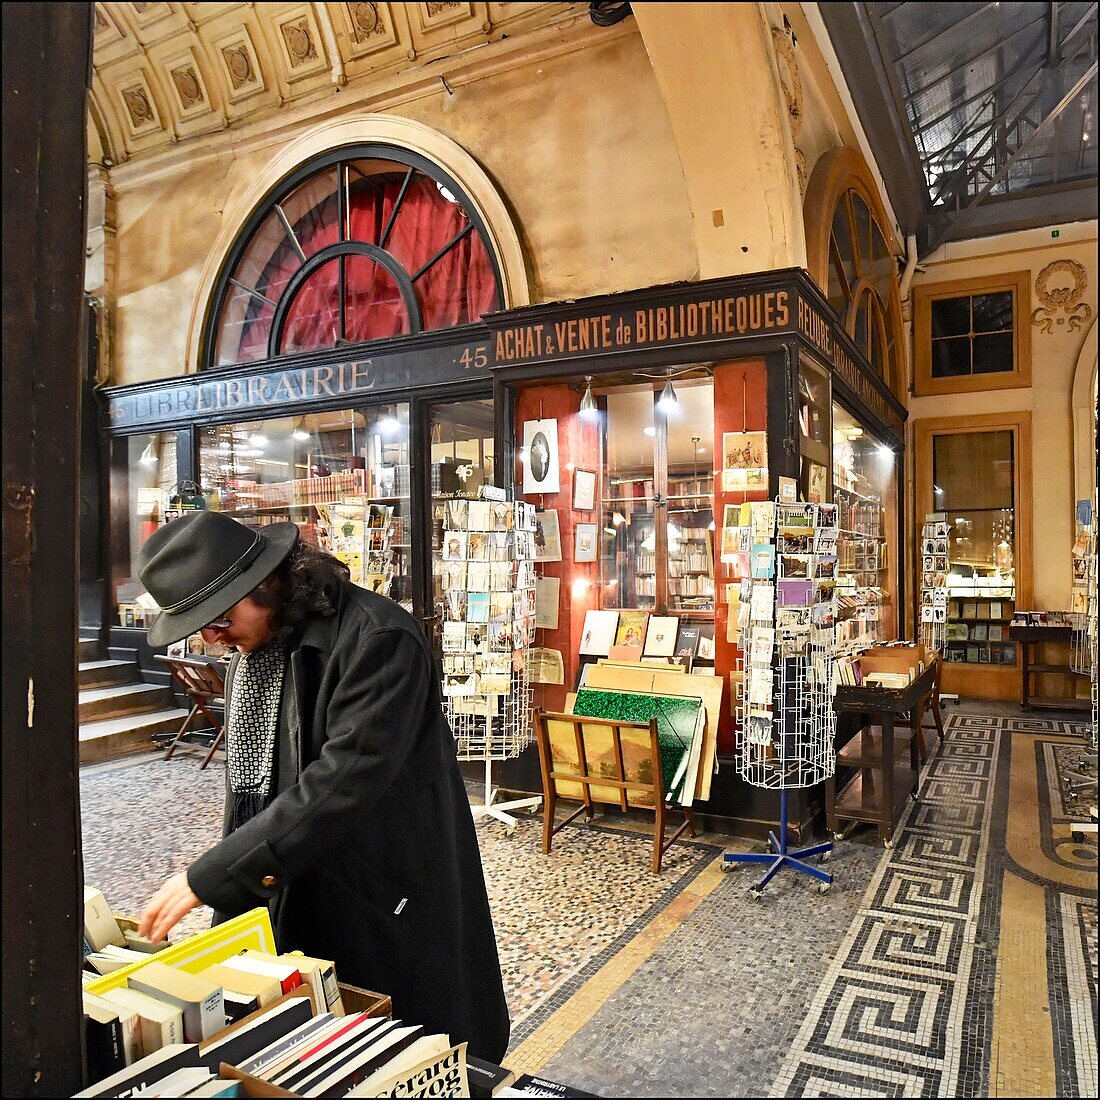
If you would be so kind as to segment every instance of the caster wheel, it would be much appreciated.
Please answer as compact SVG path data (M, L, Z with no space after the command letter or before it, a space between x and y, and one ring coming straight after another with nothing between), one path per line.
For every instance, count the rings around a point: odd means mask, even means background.
M837 831L832 833L832 838L834 842L839 842L845 839L843 832Z
M758 889L754 888L750 888L749 893L753 901L759 901L762 896L762 891Z
M821 854L820 859L821 863L828 862L831 858L831 851L826 851Z
M892 838L885 838L883 841L883 845L886 850L893 850L894 846L894 842Z
M1084 842L1085 838L1085 833L1078 831L1073 831L1071 834L1071 838L1074 842L1079 844Z
M723 873L729 873L734 870L735 864L731 861L723 861L722 870Z
M817 890L819 894L823 895L827 894L830 890L832 884L827 882L822 882L818 885Z

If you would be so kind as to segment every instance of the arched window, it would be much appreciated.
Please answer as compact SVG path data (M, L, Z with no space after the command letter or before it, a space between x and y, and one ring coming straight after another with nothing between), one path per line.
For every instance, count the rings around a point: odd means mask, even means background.
M852 149L836 149L819 159L808 186L804 208L809 272L825 293L833 309L867 359L896 394L904 374L903 330L896 266L884 227L887 221L864 161Z
M464 324L502 307L500 271L484 225L456 181L421 155L382 144L338 149L306 165L278 185L249 219L229 253L216 287L204 345L203 366L220 367Z

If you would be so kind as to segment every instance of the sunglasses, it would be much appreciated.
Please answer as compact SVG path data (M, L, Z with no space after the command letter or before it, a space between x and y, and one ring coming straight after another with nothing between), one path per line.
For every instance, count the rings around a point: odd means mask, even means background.
M231 620L221 617L212 620L203 626L201 630L209 629L224 630L232 626Z

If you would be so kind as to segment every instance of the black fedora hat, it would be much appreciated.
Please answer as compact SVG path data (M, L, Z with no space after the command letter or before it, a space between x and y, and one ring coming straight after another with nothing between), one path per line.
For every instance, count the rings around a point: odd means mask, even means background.
M138 571L141 581L162 609L149 631L149 644L156 646L170 644L189 636L220 616L247 595L285 559L298 541L298 527L292 522L276 523L256 532L225 514L203 510L181 517L157 529L140 550Z

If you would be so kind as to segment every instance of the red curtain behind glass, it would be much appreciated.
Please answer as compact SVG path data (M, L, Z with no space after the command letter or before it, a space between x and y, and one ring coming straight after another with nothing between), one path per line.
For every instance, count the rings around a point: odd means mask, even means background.
M487 251L475 229L414 284L425 330L449 327L475 320L495 306L495 279ZM469 224L460 206L445 199L431 179L417 174L406 192L386 247L411 276ZM410 332L406 308L392 275L369 258L345 257L346 340L354 342L390 337ZM339 265L335 260L316 270L298 292L285 321L279 353L334 346L339 334ZM389 179L353 189L350 201L350 239L377 244L401 189L401 179ZM295 227L307 256L339 241L336 196ZM265 357L274 307L264 304L244 331L237 358ZM263 284L281 286L302 265L297 253L288 247L275 254L265 274Z

